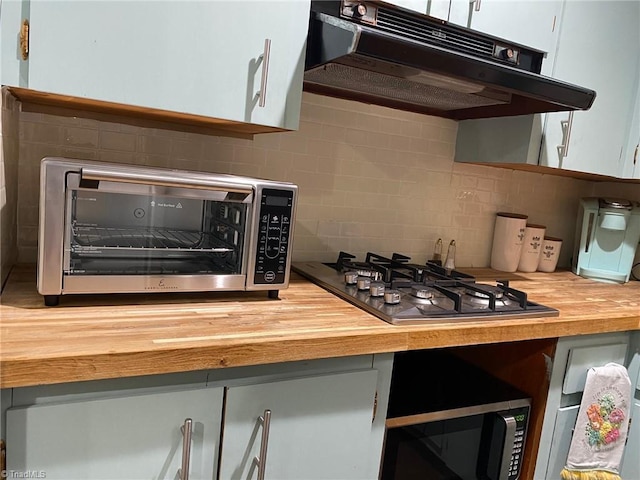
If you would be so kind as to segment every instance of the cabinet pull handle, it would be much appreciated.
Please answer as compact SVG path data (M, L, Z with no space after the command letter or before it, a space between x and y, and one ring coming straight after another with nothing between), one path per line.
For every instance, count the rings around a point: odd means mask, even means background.
M636 165L638 156L638 152L640 145L640 144L637 144L635 150L633 160L633 165Z
M191 418L186 418L181 430L183 436L182 457L181 468L179 471L179 480L189 480L190 456L192 433L192 425L193 423Z
M19 36L19 41L22 60L27 60L29 53L29 20L24 19L21 25Z
M472 0L471 3L474 3L474 9L476 12L480 11L481 7L481 0Z
M566 158L568 155L569 146L572 127L574 112L572 110L569 114L568 119L561 121L561 126L563 130L564 136L564 143L558 146L558 151L561 158Z
M265 39L264 48L264 53L260 57L262 60L262 74L260 90L258 93L259 97L259 107L264 107L266 103L266 94L270 54L271 40L269 39Z
M264 480L265 476L268 443L271 414L271 410L265 409L263 416L259 416L259 420L262 424L263 428L259 456L255 457L254 460L258 468L257 475L257 480Z

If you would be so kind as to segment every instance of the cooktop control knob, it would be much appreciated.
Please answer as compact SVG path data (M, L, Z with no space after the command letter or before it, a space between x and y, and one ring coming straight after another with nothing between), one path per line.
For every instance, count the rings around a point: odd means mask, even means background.
M348 285L355 285L357 284L358 274L357 272L349 271L344 274L345 282Z
M382 282L377 281L373 281L370 285L370 295L373 297L383 297L383 296L385 292L385 284Z
M357 286L358 290L369 290L370 288L371 282L371 278L369 277L360 276L357 280Z
M397 290L387 290L384 294L384 300L386 304L390 304L393 305L398 304L400 303L401 297L400 292Z

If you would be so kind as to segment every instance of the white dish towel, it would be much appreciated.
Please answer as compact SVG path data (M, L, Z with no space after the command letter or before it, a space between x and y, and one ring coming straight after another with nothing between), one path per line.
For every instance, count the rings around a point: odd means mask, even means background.
M629 409L631 393L631 382L625 367L614 362L601 367L594 367L589 369L576 423L572 438L566 465L561 474L562 480L620 480L619 471L621 459L624 451L629 421Z

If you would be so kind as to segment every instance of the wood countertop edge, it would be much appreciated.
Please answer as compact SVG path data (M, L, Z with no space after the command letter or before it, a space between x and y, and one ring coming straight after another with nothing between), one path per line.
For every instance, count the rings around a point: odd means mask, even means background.
M407 343L407 332L397 331L378 335L368 333L319 338L282 339L257 342L180 347L168 349L120 353L107 353L61 356L53 358L40 358L7 360L0 362L0 388L10 388L113 378L127 377L246 366L380 353L386 353L405 350Z
M107 352L83 354L74 353L49 357L5 359L0 364L0 388L8 388L145 375L149 375L277 363L284 362L394 352L427 348L439 348L520 341L576 335L640 330L640 315L606 319L607 325L604 329L600 319L581 319L541 318L509 324L498 322L493 326L487 326L485 322L453 323L434 325L430 328L415 326L400 327L383 325L381 330L368 329L323 336L283 336L231 342L222 342L198 345L193 342L170 345L161 349L111 353Z

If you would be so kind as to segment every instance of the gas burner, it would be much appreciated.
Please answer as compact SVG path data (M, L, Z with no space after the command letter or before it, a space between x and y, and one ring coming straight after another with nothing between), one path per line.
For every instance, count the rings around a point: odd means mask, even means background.
M411 294L415 297L421 299L431 299L434 295L434 291L432 288L419 286L415 286L411 287Z
M486 285L481 285L483 286L478 286L474 289L469 288L465 289L464 293L472 297L480 299L489 299L493 295L497 300L502 298L504 294L504 290L498 286Z
M445 321L558 316L558 311L528 300L525 292L509 287L507 280L495 284L477 283L474 277L456 270L449 270L429 261L424 264L412 263L409 257L396 253L389 257L369 252L364 262L357 261L355 256L341 251L336 263L303 262L292 264L294 270L344 299L392 324L420 324L426 321L440 320Z

